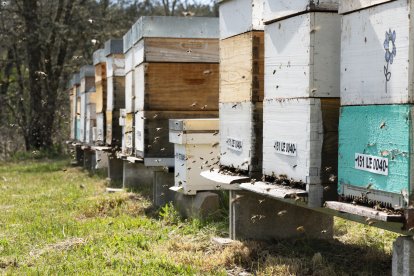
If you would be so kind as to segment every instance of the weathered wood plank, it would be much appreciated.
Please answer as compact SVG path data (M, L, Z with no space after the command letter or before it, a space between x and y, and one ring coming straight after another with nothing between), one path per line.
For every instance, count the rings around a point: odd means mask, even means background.
M134 47L133 67L135 67L144 62L182 62L205 63L219 63L219 43L218 39L204 39L182 38L143 38Z
M125 77L108 77L107 82L107 111L111 111L118 110L125 107Z
M261 31L250 32L226 39L220 41L220 103L239 102L247 101L258 102L263 101L264 87L264 33Z
M241 189L246 190L273 198L280 199L293 198L298 197L302 197L307 196L308 193L306 191L289 187L284 186L275 184L269 184L265 182L258 182L252 183L248 182L246 183L242 183L240 186Z
M220 173L218 169L216 169L212 171L209 170L201 172L201 176L214 182L224 184L230 185L234 185L234 189L239 189L238 185L237 184L248 182L250 181L250 177L246 176L238 176L226 175L222 173Z
M354 205L347 203L340 202L334 201L327 201L325 207L331 209L338 211L352 214L364 217L370 219L374 219L379 221L394 222L403 222L403 215L392 215L382 211L378 211L372 208L367 207L363 206Z
M213 111L218 109L218 64L200 63L145 63L136 68L137 72L136 74L135 111L150 110L175 111L186 110L192 110L196 111L201 110L208 110Z
M107 84L106 80L104 80L95 83L95 87L96 91L95 94L96 112L99 113L106 111L107 95L106 90L107 92Z

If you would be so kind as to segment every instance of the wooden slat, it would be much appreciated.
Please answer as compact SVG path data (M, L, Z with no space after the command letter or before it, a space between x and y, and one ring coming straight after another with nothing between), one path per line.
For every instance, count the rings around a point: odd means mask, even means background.
M249 101L258 102L263 101L264 87L264 33L261 31L254 31L228 38L220 41L220 103Z
M106 80L107 76L106 75L106 63L100 63L96 65L95 66L95 81L96 83L101 81Z
M355 205L347 203L340 202L334 201L328 201L325 203L325 207L331 209L341 212L352 214L364 217L381 221L392 222L398 222L403 221L403 215L393 215L382 211L378 211L368 207Z
M136 70L142 69L140 73L145 75L139 79L144 79L145 85L138 85L135 95L136 99L135 111L150 110L177 111L193 110L197 111L202 109L211 111L218 110L218 64L200 63L143 63ZM190 106L195 102L196 106Z
M238 176L226 175L222 173L220 173L218 169L216 169L212 171L207 170L200 173L201 176L214 182L231 185L232 184L238 184L248 182L251 180L248 176ZM239 187L235 187L236 190Z
M107 93L106 94L107 88L107 84L105 79L104 81L102 81L96 82L95 86L96 92L95 100L96 104L96 112L99 113L104 112L106 109L106 105L107 97L106 99Z
M106 144L110 145L111 146L121 146L122 138L122 129L119 125L119 111L106 111L106 134L105 136L106 140Z
M182 62L205 63L219 63L219 50L218 39L200 39L178 38L145 38L134 47L139 47L138 52L142 52L145 54L140 56L135 56L134 64L136 66L144 62Z
M276 184L271 184L263 182L257 182L253 183L244 183L240 185L240 188L246 190L259 194L268 196L273 198L280 199L290 198L298 196L299 197L307 196L307 192L303 190L297 189L292 188Z
M198 111L145 111L137 112L135 116L135 148L136 156L141 158L154 157L174 157L174 145L169 142L169 119L200 118L215 118L219 115L217 111Z
M118 110L125 107L125 77L109 77L107 80L107 110L109 111Z

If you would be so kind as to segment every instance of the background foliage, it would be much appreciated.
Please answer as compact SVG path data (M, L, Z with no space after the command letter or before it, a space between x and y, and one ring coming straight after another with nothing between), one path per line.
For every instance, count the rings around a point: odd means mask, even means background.
M68 138L69 121L68 114L68 96L65 92L65 87L70 75L78 70L80 66L92 63L92 53L102 47L105 41L111 38L120 38L141 15L216 16L218 12L212 0L122 0L116 1L100 0L10 0L1 2L0 11L0 158L5 157L9 154L23 149L29 151L60 149L64 140Z

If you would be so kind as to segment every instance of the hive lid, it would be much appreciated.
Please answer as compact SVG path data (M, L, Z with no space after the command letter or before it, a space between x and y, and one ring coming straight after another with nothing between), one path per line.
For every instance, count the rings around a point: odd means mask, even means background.
M104 49L100 49L96 50L93 54L93 65L95 65L95 66L101 63L104 63L106 60L105 52Z
M124 44L123 39L110 39L105 42L104 51L104 55L107 56L115 54L122 54L123 52L123 46Z
M143 38L148 37L180 38L206 38L219 39L219 19L215 17L187 17L165 16L143 16L137 20L135 24L131 27L132 44L136 43Z
M80 68L80 79L84 79L86 77L94 77L95 75L95 67L92 65L85 65Z
M209 119L205 118L207 119L170 119L169 122L169 128L170 130L181 131L218 131L219 127L219 119L214 119L209 118Z

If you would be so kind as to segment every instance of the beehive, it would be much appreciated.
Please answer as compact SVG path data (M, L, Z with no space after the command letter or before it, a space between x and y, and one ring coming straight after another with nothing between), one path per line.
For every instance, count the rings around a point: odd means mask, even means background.
M309 12L280 20L265 26L265 98L327 97L339 97L340 93L339 81L340 73L340 45L341 41L340 28L340 17L337 13L327 12Z
M90 128L91 126L95 126L89 122L87 124L87 120L93 120L91 117L91 107L87 107L93 104L93 97L91 94L95 92L94 87L95 83L94 79L95 75L95 71L93 65L85 65L80 68L80 112L80 142L84 142L88 143L92 140Z
M137 157L144 158L173 158L174 154L174 145L169 142L169 119L205 118L217 118L219 112L215 111L165 111L161 112L157 111L138 111L135 115L135 152Z
M296 183L303 188L308 184L322 184L327 190L336 191L336 186L334 180L337 174L338 127L339 113L339 99L311 98L299 98L295 99L269 100L264 101L264 111L263 156L263 174L273 178L287 178L291 182Z
M341 1L340 12L344 13L342 17L341 60L341 91L342 105L400 104L413 103L413 67L412 63L413 59L413 8L414 2L402 0L394 1L364 1L350 0L352 1Z
M269 23L273 21L282 19L290 17L308 12L316 11L325 12L337 12L338 8L338 0L320 0L316 1L312 0L280 0L276 1L272 0L264 0L263 15L263 19L265 23ZM348 1L342 1L345 2L350 2Z
M218 104L218 20L214 18L159 17L141 17L124 36L124 51L127 60L126 65L130 74L126 83L126 113L135 113L134 124L135 129L132 133L136 157L145 158L167 157L173 159L173 147L168 141L168 120L174 118L206 117L217 116Z
M119 115L120 117L119 109L124 108L125 106L125 62L123 52L123 41L111 39L105 43L106 66L107 78L107 99L105 119L106 121L106 133L105 137L107 145L114 146L121 146L122 136L122 131L119 125Z
M262 19L263 6L262 1L240 0L228 0L220 2L220 93L219 97L220 125L220 151L221 156L220 165L229 168L241 170L247 175L256 177L261 174L262 154L262 144L263 120L262 122L264 87L264 27Z
M184 193L194 195L197 191L212 190L216 190L216 184L200 176L201 171L218 168L219 160L219 136L218 132L219 126L219 119L174 119L169 121L169 141L174 144L175 176L175 187Z
M107 87L106 64L106 58L104 49L100 49L95 51L93 55L93 59L95 68L95 86L96 116L96 134L94 144L101 145L105 144L105 118L106 104L107 98L106 100L107 92L106 94Z
M404 207L408 205L409 197L412 193L413 171L412 165L414 160L412 139L413 127L413 105L380 105L358 106L346 106L341 108L339 132L339 170L338 177L339 187L338 191L340 195L365 203L378 201L393 207Z
M81 112L77 110L78 106L78 99L80 79L79 78L79 74L73 74L71 79L69 80L68 85L68 89L70 97L70 139L72 140L76 140L78 135L77 134L77 119L79 115L77 114Z
M134 151L134 113L126 113L126 108L125 110L125 114L124 125L123 130L124 128L123 135L123 140L124 140L122 148L122 153L128 156L133 155Z

